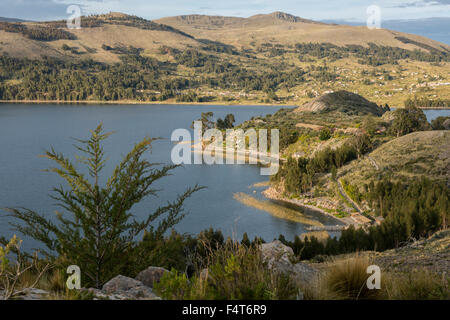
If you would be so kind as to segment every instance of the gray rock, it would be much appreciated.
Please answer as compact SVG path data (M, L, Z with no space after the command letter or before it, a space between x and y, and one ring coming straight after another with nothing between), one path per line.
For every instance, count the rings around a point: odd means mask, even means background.
M316 276L317 272L314 268L304 263L298 262L296 264L294 254L292 248L285 245L279 240L276 240L270 243L266 243L261 245L261 251L264 263L267 263L268 267L274 271L292 276L297 279L304 282L309 282Z
M444 126L445 130L450 130L450 119L446 119L443 123L443 128Z
M45 300L49 294L49 292L44 290L33 288L26 288L28 289L24 289L23 295L16 297L21 300Z
M127 291L135 287L144 285L139 281L128 277L127 277L120 275L119 275L109 281L103 286L102 291L106 292L107 293L113 293L119 291Z
M141 282L146 286L153 288L154 283L159 283L164 274L169 273L169 271L163 268L159 267L152 267L152 266L140 272L136 278L136 280L140 281Z
M150 287L146 286L141 282L137 280L120 275L108 281L103 287L102 290L102 294L106 295L106 300L107 299L116 300L159 300L160 298L156 295L155 295ZM105 298L104 296L99 295L98 298Z

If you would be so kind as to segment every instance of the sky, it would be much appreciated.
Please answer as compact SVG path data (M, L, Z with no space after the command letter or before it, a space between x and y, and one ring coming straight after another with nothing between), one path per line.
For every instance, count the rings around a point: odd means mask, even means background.
M304 18L316 20L330 20L367 21L367 8L372 5L380 6L382 20L415 19L435 17L450 17L450 0L381 0L377 1L355 0L231 0L224 1L212 0L107 0L0 0L0 17L6 17L30 20L47 20L64 19L68 17L67 10L69 5L79 5L83 15L113 12L122 12L139 16L148 19L155 19L170 16L190 14L200 14L248 17L252 15L277 11L283 11Z

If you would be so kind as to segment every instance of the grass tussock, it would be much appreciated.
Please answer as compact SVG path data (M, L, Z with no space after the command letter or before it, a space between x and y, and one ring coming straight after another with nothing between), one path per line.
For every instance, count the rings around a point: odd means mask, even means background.
M240 299L245 300L264 299L274 300L295 298L298 291L296 284L287 276L272 272L263 261L260 251L256 248L242 245L229 241L219 250L214 250L206 244L208 254L196 267L197 273L190 279L174 270L170 273L164 276L160 283L156 286L156 292L164 299L184 299L231 300Z
M355 257L339 260L334 260L330 262L328 267L319 278L305 289L305 299L330 300L347 300L374 299L380 297L380 290L370 290L367 286L367 280L369 276L367 272L367 268L370 264L369 258L357 255Z

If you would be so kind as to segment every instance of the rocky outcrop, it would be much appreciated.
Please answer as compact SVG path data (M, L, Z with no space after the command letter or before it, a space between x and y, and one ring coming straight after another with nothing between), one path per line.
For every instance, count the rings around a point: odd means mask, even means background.
M266 243L261 245L261 250L264 262L267 263L268 267L272 269L273 271L289 275L303 282L309 282L314 279L317 274L317 270L310 266L304 263L299 262L295 262L294 254L292 248L285 245L279 240L276 240L270 243Z
M119 275L106 283L101 290L91 288L86 290L93 294L95 299L123 300L161 300L158 296L153 293L152 288L145 285L140 281L120 275Z
M140 272L136 278L136 280L141 281L144 285L148 287L153 288L153 287L155 283L159 283L164 274L169 273L169 271L163 268L159 267L153 267L151 266L146 269Z

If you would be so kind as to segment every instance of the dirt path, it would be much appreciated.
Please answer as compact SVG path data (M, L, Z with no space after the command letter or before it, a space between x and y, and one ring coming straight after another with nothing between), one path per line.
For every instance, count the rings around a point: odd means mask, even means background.
M341 181L338 178L337 181L338 189L341 195L346 198L346 199L358 213L362 214L363 211L355 201L349 197L342 185Z
M369 223L375 220L371 217L367 217L367 216L363 214L363 211L356 202L352 199L348 195L342 185L340 180L338 178L337 181L338 189L340 193L352 206L357 212L357 214L352 214L352 218L353 220L361 222L363 224Z

